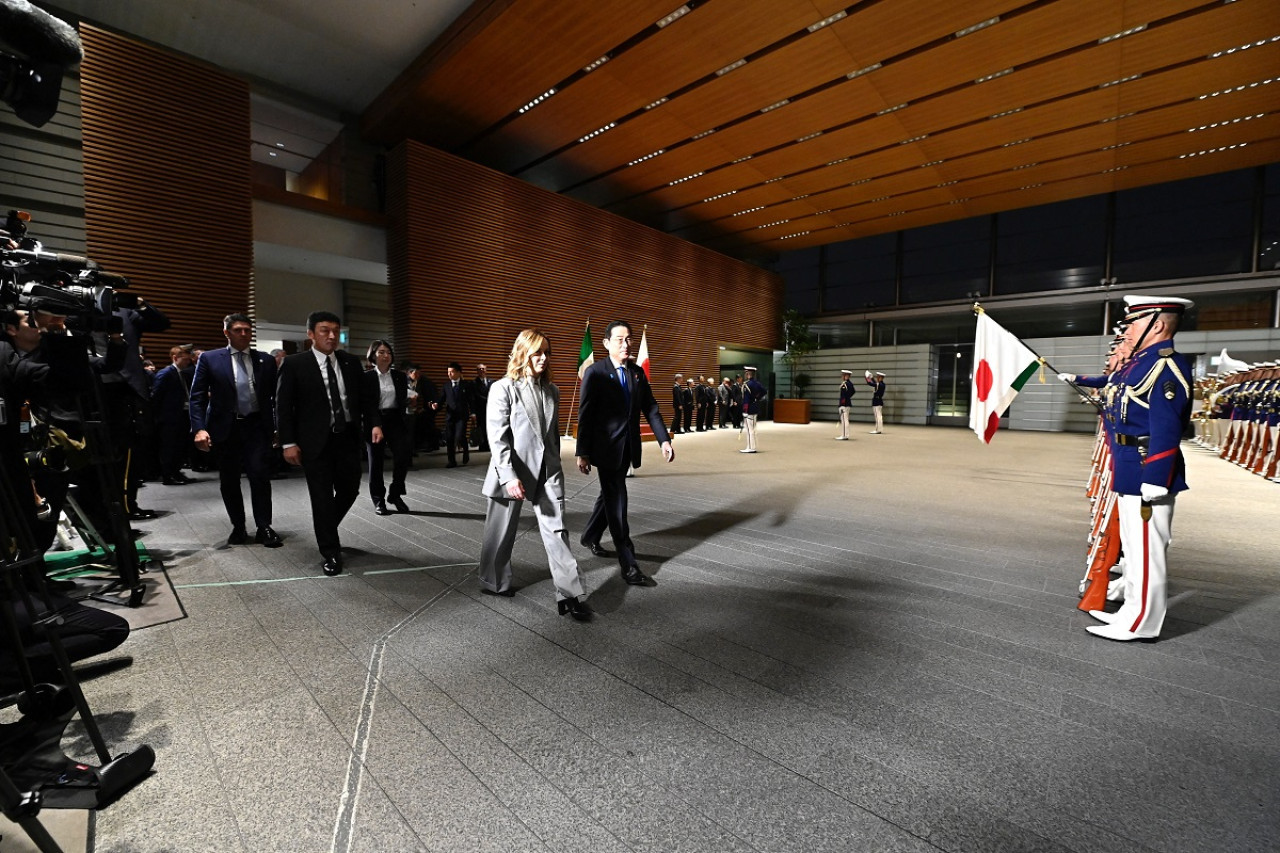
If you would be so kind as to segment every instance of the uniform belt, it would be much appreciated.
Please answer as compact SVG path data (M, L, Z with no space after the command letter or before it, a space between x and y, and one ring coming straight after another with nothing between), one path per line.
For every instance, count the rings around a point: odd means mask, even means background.
M1115 437L1116 444L1127 446L1148 447L1150 436L1135 436L1119 434Z

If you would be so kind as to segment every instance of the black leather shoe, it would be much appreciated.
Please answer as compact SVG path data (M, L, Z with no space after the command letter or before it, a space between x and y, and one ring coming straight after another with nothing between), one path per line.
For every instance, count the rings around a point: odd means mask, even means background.
M342 572L343 566L341 558L337 556L331 556L325 558L321 566L323 571L326 576L336 576Z
M383 516L389 515L390 513L385 504L385 501L381 499L374 499L373 502L374 510L376 515Z
M497 591L482 587L480 591L483 594L494 596L509 597L509 598L514 596L516 589L509 587L508 589L501 591Z
M446 468L454 468L458 467L456 462L450 461L452 462L447 463Z
M158 513L154 510L148 509L136 508L133 512L129 513L128 518L131 520L150 520L158 517Z
M255 536L255 542L269 548L277 548L283 545L281 537L269 526L258 527Z
M611 554L603 548L599 542L584 542L580 543L589 550L594 556L601 557L606 557Z
M622 570L621 575L623 579L627 584L639 586L648 586L657 585L654 581L642 572L638 566L632 565Z
M406 502L404 501L402 495L389 498L390 502L398 512L405 513L409 513L410 510Z
M192 481L186 478L172 477L164 477L162 480L162 484L166 486L179 486L186 485Z
M235 527L228 536L227 545L242 545L247 544L248 539L246 530L242 527Z
M581 601L577 597L559 600L557 603L559 615L569 614L574 620L582 622L590 622L592 617L590 609Z

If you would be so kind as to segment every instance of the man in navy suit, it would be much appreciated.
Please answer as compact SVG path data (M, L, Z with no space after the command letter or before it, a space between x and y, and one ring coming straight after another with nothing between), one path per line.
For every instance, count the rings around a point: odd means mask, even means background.
M609 358L594 363L583 373L576 452L578 469L588 475L593 465L597 469L601 490L581 540L594 555L604 556L599 540L606 526L610 531L624 579L629 584L641 586L654 584L638 567L629 533L626 481L628 467L639 468L641 464L641 439L639 418L642 412L648 421L667 461L674 461L674 450L657 402L643 370L630 362L631 328L627 322L615 321L606 328L604 342Z
M338 575L343 568L338 527L356 499L360 490L362 435L367 435L371 443L380 444L384 439L377 402L364 401L362 364L357 357L338 348L342 320L333 313L318 310L307 317L307 334L312 344L311 350L285 357L280 367L276 396L278 432L286 463L303 466L308 486L317 546L322 558L321 570L328 576ZM362 414L369 420L362 428Z
M152 389L152 404L159 443L159 456L162 481L167 486L188 484L195 481L185 475L182 470L191 444L190 391L194 376L194 371L191 347L175 346L170 349L171 364L156 373Z
M229 342L227 347L202 353L197 363L191 385L190 419L195 447L201 451L216 451L222 498L232 525L227 544L246 544L245 510L240 482L242 470L249 482L253 516L257 529L254 541L267 547L279 547L283 541L272 528L272 508L269 464L275 417L276 361L271 356L250 347L253 331L252 321L244 314L234 313L224 317L224 334Z

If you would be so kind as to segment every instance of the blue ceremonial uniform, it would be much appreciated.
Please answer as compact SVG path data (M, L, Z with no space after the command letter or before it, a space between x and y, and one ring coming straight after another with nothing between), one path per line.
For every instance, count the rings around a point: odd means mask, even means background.
M1182 434L1189 420L1191 407L1190 362L1167 341L1147 347L1135 354L1115 376L1115 389L1107 401L1106 418L1110 430L1113 434L1113 490L1122 495L1139 495L1143 483L1165 487L1171 494L1186 490L1185 462L1180 449Z

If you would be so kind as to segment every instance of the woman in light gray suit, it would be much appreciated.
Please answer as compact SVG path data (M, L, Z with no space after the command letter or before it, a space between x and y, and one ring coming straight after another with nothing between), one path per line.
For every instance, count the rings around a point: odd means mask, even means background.
M489 500L479 565L482 593L511 596L511 556L523 501L532 501L548 557L560 615L568 614L578 621L590 621L590 611L580 599L584 592L576 561L571 552L563 517L564 486L558 427L559 389L551 382L548 338L535 329L526 329L516 336L505 377L491 385L486 421L492 456L481 491Z

